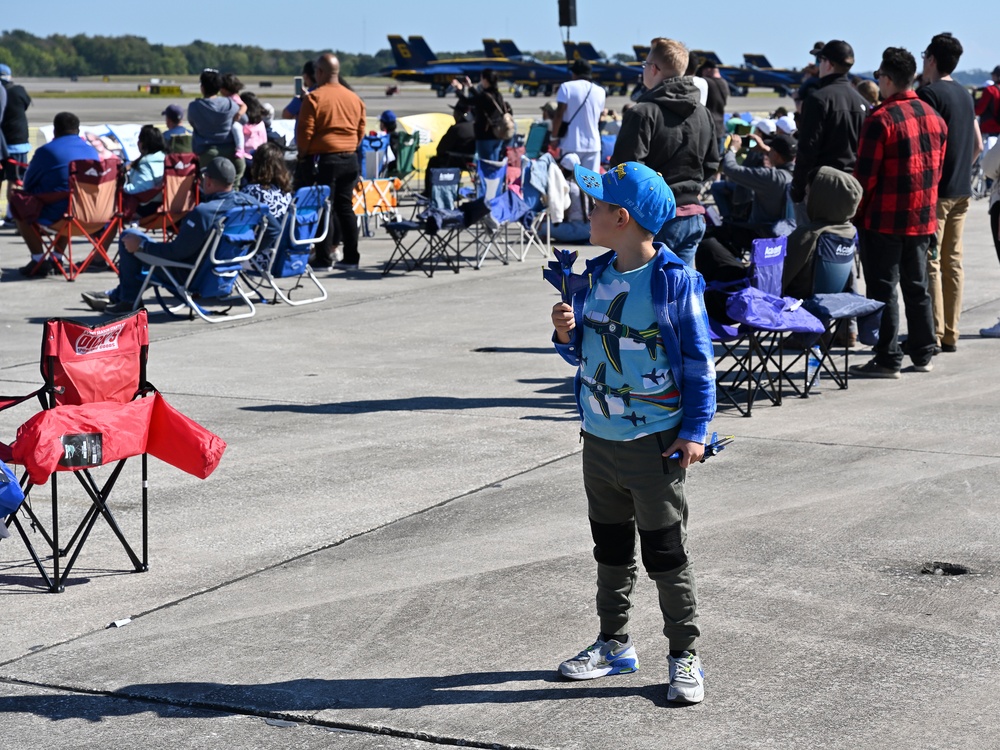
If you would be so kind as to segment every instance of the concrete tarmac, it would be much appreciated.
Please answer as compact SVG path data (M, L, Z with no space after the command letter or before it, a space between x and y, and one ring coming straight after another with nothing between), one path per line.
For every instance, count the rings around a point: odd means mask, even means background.
M999 583L997 342L977 335L1000 316L1000 266L990 240L985 200L973 204L966 227L963 331L957 353L939 355L930 374L906 372L898 382L853 380L844 392L823 380L818 394L772 407L758 403L751 420L721 409L712 428L737 439L724 453L689 471L690 550L697 567L707 698L700 706L679 709L665 702L666 652L654 587L640 577L632 625L642 666L637 674L575 684L557 680L555 666L591 642L598 628L593 609L594 576L570 368L551 351L548 315L555 293L541 278L542 255L453 274L379 274L392 248L383 230L361 243L361 272L325 274L329 300L301 308L264 305L250 321L176 321L151 308L149 378L175 407L223 437L229 446L219 469L204 482L151 460L150 571L136 574L105 523L96 525L63 594L46 594L19 538L0 540L0 735L8 750L60 746L375 748L406 750L440 743L502 748L642 749L672 745L707 748L1000 748ZM89 272L72 284L58 278L22 280L14 269L28 260L22 243L7 228L0 231L0 393L26 393L37 387L41 322L53 316L100 321L80 300L80 292L114 285L110 272ZM128 536L139 530L135 467L124 472L112 506ZM25 405L0 413L0 439L9 441L35 408ZM84 515L88 501L64 474L66 523ZM962 576L922 575L923 564L936 561L968 567ZM33 507L46 516L46 486L33 492Z
M85 125L128 122L160 124L163 120L161 113L168 104L174 102L186 107L187 103L197 97L197 84L184 84L184 96L175 98L106 98L100 97L74 98L35 98L29 112L32 125L50 124L55 114L65 110L73 111ZM399 117L430 112L450 113L456 96L439 97L425 85L403 83L398 94L385 96L385 85L370 83L367 78L364 83L355 84L355 89L365 102L368 116L375 120L383 110L392 109ZM27 79L21 82L30 92L64 91L71 95L75 91L134 91L136 84L79 82L45 79ZM763 116L781 106L794 112L794 101L761 91L759 96L730 98L728 105L729 112L749 111ZM275 79L271 88L259 88L259 81L247 79L247 90L255 92L261 101L273 104L278 117L294 95L293 85ZM530 96L517 97L504 89L505 100L510 103L516 118L539 118L542 104L556 97ZM620 113L628 97L607 96L606 106Z

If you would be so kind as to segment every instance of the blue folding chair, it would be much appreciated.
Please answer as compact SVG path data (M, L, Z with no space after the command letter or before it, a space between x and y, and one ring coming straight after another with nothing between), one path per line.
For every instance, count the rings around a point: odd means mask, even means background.
M303 305L327 299L328 293L315 275L308 263L309 256L314 245L324 240L329 230L331 210L329 185L300 188L295 194L287 212L283 218L277 247L261 249L244 267L243 280L256 291L262 302L268 302L265 294L269 289L272 294L271 303L281 301L294 306ZM311 281L319 291L319 295L304 299L291 299L293 291L304 287L304 279ZM278 280L292 279L289 287L282 286Z
M375 179L381 176L388 162L388 152L390 137L388 133L378 135L365 135L359 144L358 153L360 175L362 179Z
M524 144L525 150L525 156L531 159L537 159L543 151L549 138L550 131L548 126L543 123L533 123L530 127Z
M745 416L750 417L756 396L763 393L773 405L780 405L782 400L782 383L785 371L782 358L781 335L788 332L822 333L824 327L815 317L801 307L802 301L781 297L782 274L787 245L786 237L753 240L748 288L733 290L727 301L727 313L739 324L734 327L719 321L709 321L712 341L721 345L722 353L716 361L718 391ZM746 389L746 406L738 401L735 394ZM732 357L733 364L723 369L723 360Z
M243 269L243 264L249 262L259 250L268 220L268 210L265 205L235 206L219 216L194 263L179 262L140 252L134 255L149 268L136 299L137 305L148 288L152 287L159 303L168 314L179 316L185 308L190 318L197 316L210 323L221 322L217 315L227 315L229 321L252 317L257 309L240 284L239 278ZM240 299L248 310L235 315L229 315L229 310L240 303ZM225 309L213 311L207 305L221 305Z
M807 368L803 388L799 389L793 379L786 374L785 379L802 397L807 397L824 371L840 390L848 389L849 357L850 349L846 342L847 337L843 335L844 344L842 354L834 343L839 335L846 334L850 319L879 313L885 304L847 290L858 247L857 232L850 239L824 232L819 236L815 252L813 296L803 300L803 306L824 324L827 331L814 342L819 354L819 366L811 370ZM809 356L812 347L808 347L788 364L785 373L796 367L801 360ZM843 367L838 367L834 357L842 356Z
M601 164L607 168L610 168L610 163L615 147L617 139L617 135L601 135Z

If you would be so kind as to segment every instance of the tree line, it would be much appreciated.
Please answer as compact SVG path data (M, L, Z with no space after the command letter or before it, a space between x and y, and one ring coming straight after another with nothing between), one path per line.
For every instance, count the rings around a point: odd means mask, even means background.
M304 62L328 50L281 50L231 44L217 44L196 40L189 44L177 46L150 43L145 37L132 35L118 36L52 35L42 38L22 30L0 31L0 61L9 65L17 77L57 77L119 75L161 76L182 75L198 75L205 67L245 75L298 75ZM395 65L390 49L383 49L372 55L333 50L341 62L341 74L348 78L375 75L379 70ZM439 57L482 57L482 49L475 51L438 53ZM538 52L537 57L550 60L565 57L560 53Z
M242 45L214 44L200 40L185 45L175 46L151 43L144 37L129 35L122 36L52 35L42 38L21 30L0 32L0 62L10 65L16 77L58 77L108 75L140 75L145 76L198 75L205 67L244 75L297 75L304 62L327 50L281 50ZM387 49L372 55L334 51L340 60L342 74L348 77L371 75L384 67L393 65L391 52Z

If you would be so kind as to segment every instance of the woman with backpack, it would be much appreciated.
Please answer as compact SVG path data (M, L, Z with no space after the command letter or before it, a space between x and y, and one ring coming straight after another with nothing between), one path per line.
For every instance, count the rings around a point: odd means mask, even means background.
M473 113L477 155L480 160L501 161L504 147L514 135L511 111L498 88L498 77L496 71L487 68L482 71L480 85L475 88L466 76L465 83L454 81L453 85L457 89L459 97L463 97L469 101Z

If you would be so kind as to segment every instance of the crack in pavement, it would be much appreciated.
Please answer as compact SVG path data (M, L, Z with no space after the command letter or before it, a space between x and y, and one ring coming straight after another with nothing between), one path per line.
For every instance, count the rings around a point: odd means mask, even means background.
M234 715L287 722L294 724L414 740L431 744L481 748L492 750L542 750L532 746L475 740L420 731L416 732L394 728L390 726L321 719L315 714L304 716L277 711L258 710L207 701L174 699L122 692L72 687L0 676L0 683L28 687L42 688L77 695L84 695L136 702L158 706L165 706L214 712L225 715Z

